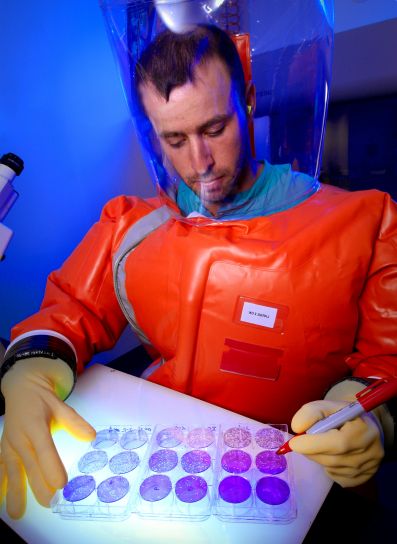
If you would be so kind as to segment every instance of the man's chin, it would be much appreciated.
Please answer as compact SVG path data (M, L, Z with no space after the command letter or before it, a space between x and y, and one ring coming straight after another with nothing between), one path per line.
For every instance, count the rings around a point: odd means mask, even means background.
M200 194L202 195L199 195L201 201L204 206L215 206L213 205L219 206L223 203L225 199L223 195L206 195Z
M218 185L214 185L213 187L209 187L205 185L201 185L198 195L202 200L209 201L211 202L214 201L222 200L223 196L223 192L222 187L221 188L218 183Z

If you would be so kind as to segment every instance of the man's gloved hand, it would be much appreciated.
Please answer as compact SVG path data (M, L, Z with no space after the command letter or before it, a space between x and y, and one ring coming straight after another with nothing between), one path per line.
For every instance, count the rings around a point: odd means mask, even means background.
M324 466L326 472L332 479L343 487L352 487L362 484L375 474L384 455L384 450L379 426L372 418L366 415L345 423L340 429L334 429L326 432L313 435L304 435L293 438L289 443L292 450L305 455L310 459ZM345 406L347 402L340 402L324 400L305 404L294 416L291 423L292 430L297 433L302 433L316 422Z
M68 365L59 359L37 358L18 361L2 378L1 388L5 399L4 431L1 440L0 467L0 480L1 502L7 495L7 511L10 517L17 519L23 515L26 507L26 478L38 502L44 506L49 506L51 498L57 489L63 487L67 481L67 475L51 437L51 429L62 427L78 438L84 440L92 440L95 436L95 430L71 408L60 399L66 398L73 386L73 374Z

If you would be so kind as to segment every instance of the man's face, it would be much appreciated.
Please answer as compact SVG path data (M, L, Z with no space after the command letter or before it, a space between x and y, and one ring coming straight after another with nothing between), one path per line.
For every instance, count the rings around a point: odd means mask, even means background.
M189 82L172 90L168 101L161 97L151 84L144 85L141 89L142 103L159 139L163 152L179 175L192 190L199 196L206 207L214 214L225 198L242 189L241 179L247 160L247 140L243 117L238 111L237 100L232 89L230 77L222 62L215 58L196 68L194 83Z

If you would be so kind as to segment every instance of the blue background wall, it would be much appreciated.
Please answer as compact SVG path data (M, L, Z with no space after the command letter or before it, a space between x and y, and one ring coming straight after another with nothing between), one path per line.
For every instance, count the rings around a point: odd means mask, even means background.
M154 192L137 144L101 12L97 0L70 0L63 2L48 0L0 0L0 154L13 151L25 160L25 170L13 183L20 196L3 223L15 232L4 259L0 264L0 336L7 339L12 325L38 309L48 273L61 264L99 215L103 205L112 197L122 193L148 195Z

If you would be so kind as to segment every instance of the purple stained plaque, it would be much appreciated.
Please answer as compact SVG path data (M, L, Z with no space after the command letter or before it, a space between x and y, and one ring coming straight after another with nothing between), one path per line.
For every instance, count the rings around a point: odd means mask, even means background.
M156 474L148 477L141 483L140 488L140 494L144 500L151 502L155 502L163 499L168 496L171 491L172 487L171 481L169 477L165 475Z
M79 471L86 474L98 471L105 467L108 461L108 457L106 452L102 450L93 450L95 451L90 451L81 457L78 463L78 467Z
M157 444L161 447L166 448L170 448L175 447L182 443L183 439L183 433L181 429L177 427L171 427L164 429L158 433L156 438Z
M150 456L148 464L150 469L154 472L167 472L173 470L176 466L178 462L178 457L176 452L172 450L168 449L164 449L157 451Z
M287 467L287 463L284 455L279 455L274 451L261 451L256 457L256 465L260 472L270 474L278 474L284 471Z
M290 494L290 489L287 483L279 478L271 476L269 477L264 477L259 480L256 485L256 493L259 499L263 502L267 504L274 505L278 505L284 503L289 498Z
M241 450L234 449L226 452L222 457L221 462L222 468L226 471L230 473L237 474L243 473L248 471L251 465L252 461L251 456L247 453Z
M175 488L175 492L180 501L187 503L193 503L198 501L202 499L206 496L208 487L206 482L203 478L199 476L194 476L192 475L184 477L177 481Z
M186 453L182 456L181 461L181 465L185 472L190 473L199 473L203 472L209 468L211 464L211 459L210 455L206 452L201 450L194 450Z
M248 446L251 442L251 433L246 429L239 427L234 427L227 430L224 434L224 442L228 447L235 448L243 448Z
M132 471L138 466L140 461L139 456L135 452L131 451L125 451L117 454L112 457L109 462L109 467L111 471L115 474L124 474Z
M214 434L212 430L208 428L195 428L190 431L187 438L187 442L189 446L194 449L202 448L206 448L214 442Z
M82 476L78 476L69 481L63 490L63 496L67 501L71 502L75 502L80 501L84 499L90 495L94 490L96 486L94 478L92 476L84 475Z
M282 445L283 445L285 441L283 433L279 430L273 427L269 427L260 429L256 432L255 439L260 448L267 449L278 449Z
M219 485L219 493L222 499L227 502L235 504L244 502L250 497L251 493L251 486L249 481L244 478L240 476L228 476L221 481Z
M142 446L147 442L148 438L146 431L143 429L131 429L123 434L120 440L120 444L124 449L129 450L140 448Z
M106 503L110 503L115 502L121 499L128 493L129 489L129 482L125 477L121 476L113 476L100 483L97 489L97 495L100 501Z
M100 449L104 449L108 448L112 446L118 442L118 432L114 429L105 429L100 431L96 434L96 438L92 442L93 448Z

